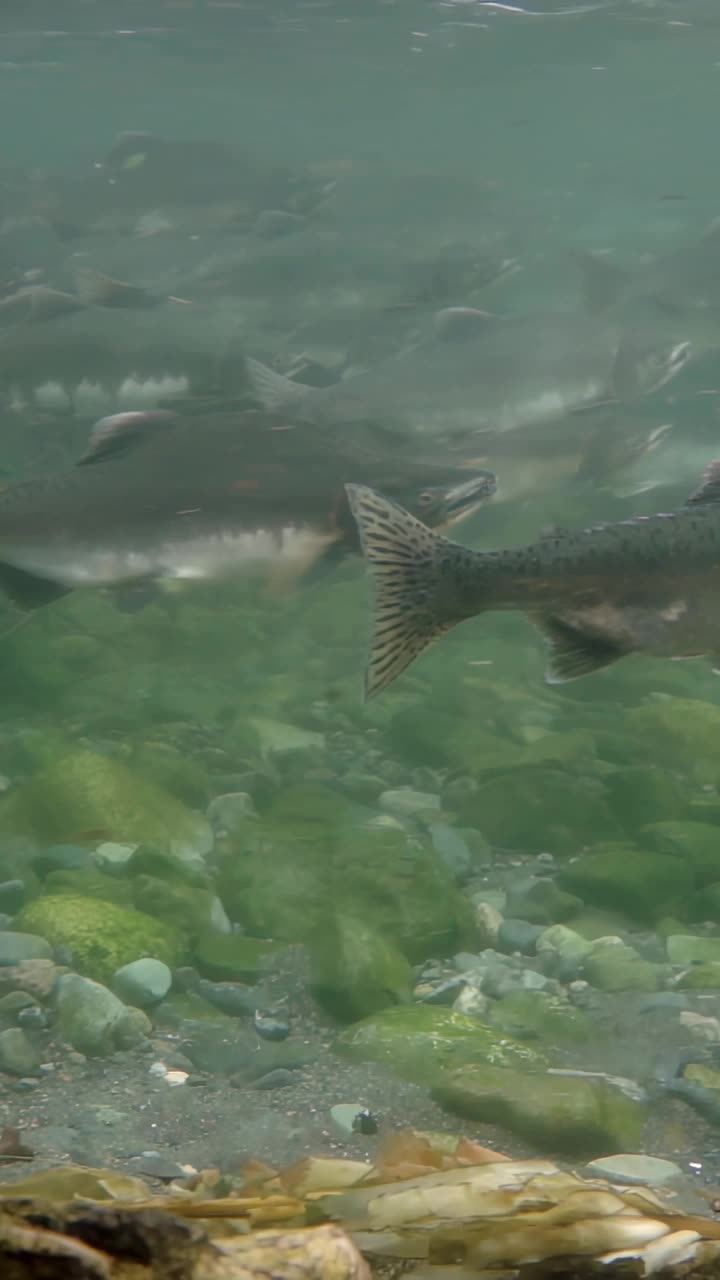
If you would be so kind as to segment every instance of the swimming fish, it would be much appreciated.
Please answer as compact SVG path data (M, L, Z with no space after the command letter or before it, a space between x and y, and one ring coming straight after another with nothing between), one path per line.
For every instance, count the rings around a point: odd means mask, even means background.
M495 316L468 308L448 308L437 314L432 332L397 356L326 388L309 388L280 375L252 358L247 360L247 373L255 395L264 408L289 410L309 421L353 422L356 418L391 417L409 430L441 435L478 432L504 433L553 421L572 411L609 401L629 401L659 388L676 375L690 356L690 343L619 331L615 324L580 312Z
M368 697L388 686L429 644L460 622L490 611L524 611L548 640L550 651L546 681L559 684L607 667L631 653L680 658L720 655L720 461L708 464L701 487L678 510L575 531L554 530L530 546L478 553L434 534L395 503L363 486L349 485L347 491L376 590L375 628L366 680Z
M321 564L331 565L345 553L360 550L343 487L349 475L386 476L393 490L436 527L447 527L475 510L495 490L495 477L486 471L475 475L439 461L383 456L367 437L345 452L314 432L294 431L281 421L256 414L177 415L168 410L115 415L96 424L85 453L76 465L58 473L0 489L0 586L21 608L34 609L78 588L105 587L163 579L198 580L259 573L273 587L293 586Z

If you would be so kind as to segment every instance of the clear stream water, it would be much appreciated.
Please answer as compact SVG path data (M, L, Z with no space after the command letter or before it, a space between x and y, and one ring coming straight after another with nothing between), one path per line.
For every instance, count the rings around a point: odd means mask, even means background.
M39 1160L102 1160L99 1113L108 1087L122 1116L145 1089L160 1150L178 1160L222 1164L239 1150L281 1162L330 1141L330 1105L357 1101L383 1114L380 1132L407 1125L465 1131L517 1154L649 1152L715 1174L720 1020L720 687L710 660L676 664L638 656L571 686L546 687L544 642L520 615L479 618L446 638L375 702L361 702L372 600L356 556L296 591L229 581L138 593L77 592L25 621L3 604L0 649L0 967L18 959L17 932L35 937L32 950L147 1007L149 1020L120 1058L114 1038L75 1030L57 988L42 994L18 1064L0 1038L0 1117L33 1127ZM720 13L712 0L531 0L515 4L431 0L187 0L5 0L0 9L0 256L3 296L31 282L67 289L78 264L191 300L196 309L178 342L199 348L213 323L245 353L318 384L389 359L432 327L432 311L451 305L537 316L587 317L579 258L602 250L627 269L620 323L643 335L693 343L691 364L656 393L604 407L597 431L613 433L615 462L586 466L594 428L584 413L478 450L499 477L499 497L457 529L457 539L479 549L521 543L549 525L583 525L678 507L718 449L720 271L711 227L720 212L716 133L720 100ZM419 1034L415 1002L451 978L437 1017L453 1005L498 1036L512 1035L555 1065L631 1077L651 1101L634 1130L609 1123L578 1135L562 1106L541 1132L514 1103L498 1128L491 1111L441 1110L399 1046L377 1067L328 1050L343 1027L407 1004L398 1045ZM84 183L124 130L242 149L247 174L229 196L208 202L188 158L182 196L153 191L121 224L77 199L56 218L42 193L50 183ZM0 329L0 462L4 482L70 467L83 449L93 417L17 407L8 327ZM265 1066L294 1072L285 1091L253 1093L247 1058L275 1043L201 993L220 980L259 986L246 1000L289 1020L290 1037ZM130 992L114 972L142 956L167 962L175 975L170 993ZM110 1157L124 1167L155 1141L137 1129L110 1132ZM153 1060L211 1081L208 1090L169 1089L147 1071ZM150 312L147 346L174 342L177 307ZM38 378L69 320L31 326L46 342L28 366ZM520 391L535 339L518 343L509 395ZM374 1137L334 1134L340 1151L372 1154ZM308 489L312 465L292 455L292 489ZM517 270L488 283L477 264L509 260ZM541 931L557 924L577 933L579 953L569 934L539 945ZM467 1027L469 1060L483 1068L483 1052ZM127 309L118 345L143 317ZM284 235L267 232L267 211L280 213ZM464 406L470 415L487 392L480 384ZM241 209L220 227L218 204ZM657 449L634 448L662 427ZM390 471L377 461L377 488Z

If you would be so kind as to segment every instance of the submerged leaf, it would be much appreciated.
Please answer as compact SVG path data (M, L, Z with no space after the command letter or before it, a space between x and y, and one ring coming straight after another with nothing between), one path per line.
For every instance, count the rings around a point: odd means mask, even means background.
M22 1143L19 1130L11 1126L5 1126L0 1133L0 1162L31 1159L34 1154L33 1149Z
M60 1169L41 1171L13 1184L9 1190L13 1197L41 1198L56 1203L77 1199L102 1201L109 1200L145 1201L148 1197L148 1184L139 1178L110 1170L87 1168L80 1166L67 1166Z
M280 1181L285 1189L300 1197L307 1195L311 1192L341 1190L351 1187L364 1180L371 1171L373 1166L366 1162L319 1157L307 1157L280 1174Z

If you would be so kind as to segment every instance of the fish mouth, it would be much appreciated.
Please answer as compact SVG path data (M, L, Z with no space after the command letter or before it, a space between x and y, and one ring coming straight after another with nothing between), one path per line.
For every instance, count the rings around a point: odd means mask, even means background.
M497 492L497 479L494 473L487 471L481 471L470 480L449 489L445 496L446 515L442 528L447 529L476 512L481 505Z

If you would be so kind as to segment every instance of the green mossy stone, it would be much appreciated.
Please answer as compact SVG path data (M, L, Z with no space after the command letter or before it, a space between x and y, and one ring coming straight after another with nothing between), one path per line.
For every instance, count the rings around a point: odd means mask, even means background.
M480 829L489 841L502 847L536 847L539 831L546 846L560 853L574 853L579 845L620 835L620 825L608 806L604 785L598 778L572 775L559 769L539 766L513 770L481 782L477 790L454 800L454 809L461 823Z
M588 982L599 990L607 992L619 992L630 991L653 992L659 990L663 984L664 972L661 968L645 960L632 948L619 944L599 946L586 956L582 964L582 974Z
M655 854L629 848L625 850L594 853L564 867L558 877L560 885L570 892L578 894L587 904L621 912L638 921L651 924L669 914L684 914L684 908L694 889L693 870L680 859L663 854Z
M720 828L711 824L687 820L653 822L645 826L638 835L642 843L659 852L673 855L684 860L693 872L698 888L720 881Z
M183 803L194 809L205 809L210 797L210 783L207 771L200 762L162 744L146 743L131 753L127 763L136 772L170 793Z
M361 920L345 915L337 915L312 944L311 990L318 1003L340 1022L352 1022L394 1005L409 1004L412 997L413 972L408 961L389 939Z
M625 714L625 725L629 735L646 742L650 758L657 763L666 762L674 770L681 770L701 784L716 784L718 777L718 756L720 745L720 708L711 702L692 698L675 697L631 709Z
M433 1091L434 1099L450 1111L477 1122L497 1124L546 1152L595 1155L638 1149L647 1113L644 1105L626 1096L606 1081L546 1075L478 1063L445 1073L444 1079Z
M546 1061L541 1053L466 1015L427 1005L412 1005L383 1010L342 1031L336 1042L338 1052L357 1062L373 1062L387 1067L403 1078L421 1084L437 1084L446 1070L471 1062L477 1062L529 1070L542 1068Z
M282 952L287 944L235 934L222 934L209 930L193 940L192 949L193 960L202 976L214 981L239 981L252 984L258 981L265 971L273 956Z
M720 990L720 962L707 962L694 965L678 978L676 985L679 989L688 990Z
M667 936L666 946L669 963L677 965L691 965L713 963L720 963L720 937L702 937L683 933Z
M618 820L623 831L632 836L648 823L659 823L676 819L687 810L687 792L673 773L654 766L635 765L630 767L625 766L604 779L612 813Z
M70 750L44 767L31 781L9 794L0 805L0 830L3 834L32 836L40 843L71 843L78 832L98 828L109 832L113 840L131 843L145 841L178 851L207 851L211 846L211 835L206 820L188 809L173 796L116 760L90 752Z
M18 928L38 933L54 947L66 946L70 949L74 967L82 974L102 983L109 981L116 970L131 961L144 957L162 960L172 968L181 963L185 952L185 941L178 932L166 924L136 910L96 899L63 895L48 895L37 899L24 908L16 922Z
M218 851L218 893L231 919L241 922L253 935L293 942L312 940L339 914L365 920L371 928L389 938L414 964L432 955L447 954L473 942L475 934L470 906L458 891L449 870L427 841L410 839L404 831L389 827L359 829L345 823L345 810L335 811L336 798L326 819L321 821L313 804L296 820L255 825Z
M211 925L215 895L210 889L186 884L174 883L160 878L142 875L132 881L133 903L136 908L176 929L189 939L193 938L208 929Z
M44 878L43 889L45 894L67 894L74 897L93 898L129 907L133 906L132 887L127 881L93 870L70 870L54 870Z
M512 993L500 1001L492 1003L486 1015L491 1026L518 1039L545 1042L550 1050L556 1044L572 1044L586 1042L592 1038L594 1031L592 1019L585 1013L558 996L541 991Z
M688 906L687 916L690 921L701 922L709 921L715 923L720 923L720 880L706 885L691 897Z
M584 904L580 898L563 890L552 877L539 877L529 876L513 881L508 889L504 915L509 918L520 919L537 925L550 925L563 922L578 915Z

